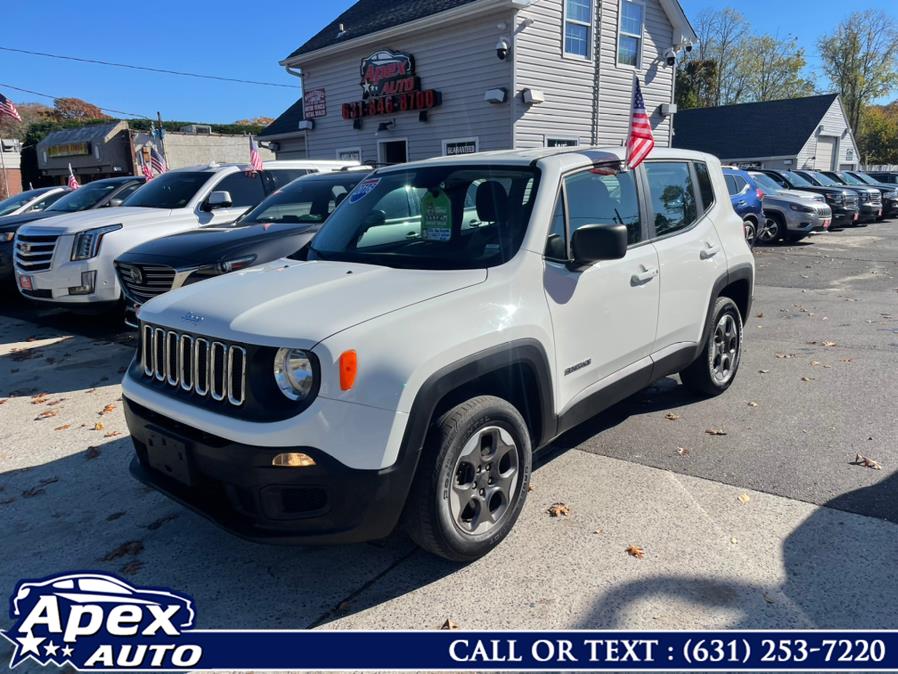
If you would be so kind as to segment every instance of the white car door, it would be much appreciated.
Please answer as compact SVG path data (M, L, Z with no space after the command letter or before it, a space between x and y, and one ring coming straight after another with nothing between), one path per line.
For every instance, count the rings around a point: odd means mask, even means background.
M229 174L212 187L211 192L228 192L231 198L231 206L215 208L209 211L208 202L208 196L199 211L200 225L221 225L233 222L246 212L260 203L265 197L265 191L263 185L263 178L261 173L241 172Z
M553 324L556 354L558 408L562 411L591 394L600 382L630 369L639 370L647 363L655 337L661 281L657 253L646 237L646 229L638 195L636 173L631 172L608 175L602 170L589 170L566 176L547 244L544 278L546 295ZM588 224L626 224L629 231L629 248L625 258L598 262L582 270L573 269L567 262L572 234L577 228Z
M661 298L655 352L673 350L700 342L709 305L711 292L717 279L726 272L726 256L713 221L715 204L714 192L705 163L675 160L644 162L646 181L648 186L654 230L654 245L659 256L661 280Z

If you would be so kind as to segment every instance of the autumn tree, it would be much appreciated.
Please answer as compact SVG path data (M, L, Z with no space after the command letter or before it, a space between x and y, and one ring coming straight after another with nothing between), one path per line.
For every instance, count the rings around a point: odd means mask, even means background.
M268 117L256 117L254 118L238 120L233 124L240 126L259 126L264 127L270 125L275 119Z
M716 61L708 59L703 60L691 59L684 62L676 71L676 103L681 109L700 108L713 106L716 98L717 68Z
M898 100L886 106L870 106L864 110L862 117L862 131L858 136L859 149L864 163L873 165L892 164L898 164Z
M866 10L853 13L840 23L833 34L820 39L818 44L825 74L841 96L850 123L856 132L860 132L864 108L877 99L890 93L898 84L898 24L884 11Z
M19 122L7 116L0 117L0 137L5 138L14 138L20 141L24 139L28 129L31 124L38 123L52 119L52 109L40 103L19 103L15 105L23 121Z
M752 37L751 42L740 56L739 69L744 73L744 86L746 98L752 101L765 101L788 98L794 98L813 95L815 89L814 82L803 74L807 65L804 50L798 47L796 37L782 39L768 34Z
M104 119L110 118L98 107L81 99L75 98L59 98L54 100L54 115L57 120L62 121L84 121Z

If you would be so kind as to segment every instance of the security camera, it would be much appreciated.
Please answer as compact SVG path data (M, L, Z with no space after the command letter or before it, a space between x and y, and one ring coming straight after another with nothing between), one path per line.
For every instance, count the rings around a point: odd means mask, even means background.
M665 56L667 65L672 67L676 64L677 56L676 51L672 48L670 48L666 51Z
M496 49L497 57L500 61L504 61L508 58L509 50L509 46L508 42L505 38L501 38L496 45Z
M693 45L694 46L692 42L688 42L685 46L685 51L690 54L693 49Z

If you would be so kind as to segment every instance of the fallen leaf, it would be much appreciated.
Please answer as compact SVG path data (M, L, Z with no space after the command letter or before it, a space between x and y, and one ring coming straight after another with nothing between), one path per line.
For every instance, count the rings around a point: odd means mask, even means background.
M759 406L759 403L758 403L754 401L751 401L747 403L749 407L755 408Z
M805 376L801 378L802 383L803 382L810 382L815 381L815 378Z
M644 548L634 545L629 545L626 549L627 554L637 559L643 559L645 554Z
M768 369L763 369L759 370L760 375L761 374L766 374L770 372L770 370Z
M38 415L35 419L35 421L43 420L49 418L54 417L58 415L58 410L46 410Z
M101 422L97 422L94 426L93 430L96 431L101 431L105 429L105 425Z
M547 511L551 517L568 517L571 513L570 509L565 503L558 502L551 505Z
M856 465L868 468L875 470L882 470L881 464L877 461L857 453L855 459L851 465Z
M738 543L738 539L735 537L731 537L730 542L730 543L734 545Z
M47 406L52 407L60 404L66 400L65 398L61 398L54 400L47 403Z
M158 519L146 526L147 529L152 530L157 530L167 523L177 519L178 515L176 514L169 514Z
M686 456L688 455L690 451L688 448L682 447L678 447L676 451L678 455L682 456Z
M4 399L0 400L0 405L2 405L8 402L8 399Z
M112 413L116 408L117 407L113 404L108 404L103 408L104 409L97 414L101 416Z
M70 424L67 424L63 425L54 429L56 431L63 431L68 429L71 427Z
M534 486L532 483L528 483L528 492L530 492L534 491Z
M705 431L706 434L713 436L725 436L729 434L727 432L720 429L710 428Z
M681 417L680 415L672 412L670 412L665 415L666 419L670 421L675 421L680 419Z
M335 610L338 613L346 613L350 610L351 606L351 602L348 600L342 600L337 606Z
M104 438L109 438L116 437L122 434L121 433L121 432L116 431L112 431L107 433L104 435Z
M595 535L601 535L603 534L603 530L601 529L597 529L592 533Z
M105 555L102 559L102 561L112 561L127 556L135 556L141 553L144 549L144 544L140 541L128 541Z
M447 619L443 624L440 629L443 630L455 630L459 629L459 625L450 619Z
M125 515L126 513L122 511L118 511L107 516L106 520L107 522L111 522L119 519Z
M764 314L763 312L756 314L756 317L760 319L764 318Z
M822 342L822 346L827 347L833 347L837 346L837 343L833 341L828 340Z
M750 502L751 498L747 493L743 493L738 496L738 500L743 504L746 504Z
M84 455L86 459L91 460L95 459L99 457L101 453L98 447L88 447Z
M144 562L138 560L134 560L124 565L120 570L120 572L126 575L134 575L140 571L144 567Z

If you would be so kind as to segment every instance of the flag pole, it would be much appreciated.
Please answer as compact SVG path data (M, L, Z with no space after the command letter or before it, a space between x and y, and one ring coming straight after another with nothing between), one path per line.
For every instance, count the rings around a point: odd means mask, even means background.
M0 138L0 170L2 170L4 181L4 194L3 198L5 199L12 195L9 194L8 179L5 163L5 151L3 147L2 138ZM20 170L21 173L21 167Z
M631 87L631 91L629 111L628 130L627 134L624 140L624 145L627 149L624 162L623 172L626 172L630 170L629 165L629 140L633 130L633 113L636 89L636 85L638 78L634 71Z

